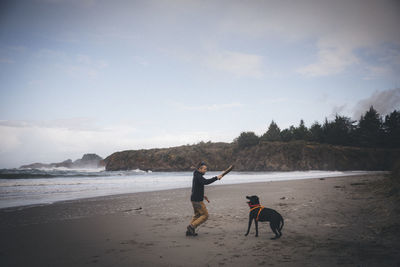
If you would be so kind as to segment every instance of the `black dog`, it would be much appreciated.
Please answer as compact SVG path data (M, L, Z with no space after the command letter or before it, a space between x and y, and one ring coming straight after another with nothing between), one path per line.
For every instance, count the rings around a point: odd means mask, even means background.
M270 239L276 239L282 236L281 230L284 224L283 217L276 211L272 209L261 206L259 202L259 198L254 195L245 197L250 200L247 202L250 208L249 220L247 233L245 235L246 237L249 233L250 229L253 219L255 221L256 233L256 238L258 235L258 221L264 222L265 221L269 221L270 223L271 230L275 233L275 237Z

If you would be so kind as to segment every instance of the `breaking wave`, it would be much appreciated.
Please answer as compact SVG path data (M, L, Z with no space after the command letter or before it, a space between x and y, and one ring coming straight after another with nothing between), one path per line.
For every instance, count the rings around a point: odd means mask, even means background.
M137 170L125 171L107 171L103 168L93 169L79 169L57 168L42 168L40 169L0 169L0 179L26 179L49 178L72 177L93 177L116 176L122 176L144 174L149 173L138 169Z
M191 188L193 174L190 172L148 172L140 170L122 171L106 171L102 169L72 170L68 169L54 168L56 169L0 169L0 209L4 208L48 204L61 201L120 194L128 193L143 192L182 188ZM277 181L316 178L325 178L342 176L366 174L376 172L352 171L345 172L333 171L295 171L291 172L233 172L220 181L215 186L227 184L235 184L256 182ZM219 172L208 172L205 178L210 178L219 174Z

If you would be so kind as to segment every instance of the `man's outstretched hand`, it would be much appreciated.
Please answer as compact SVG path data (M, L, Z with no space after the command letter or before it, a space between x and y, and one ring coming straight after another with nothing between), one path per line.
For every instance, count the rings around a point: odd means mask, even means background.
M219 180L223 178L222 177L229 173L234 167L234 165L230 165L227 169L223 171L224 172L216 177L219 179Z

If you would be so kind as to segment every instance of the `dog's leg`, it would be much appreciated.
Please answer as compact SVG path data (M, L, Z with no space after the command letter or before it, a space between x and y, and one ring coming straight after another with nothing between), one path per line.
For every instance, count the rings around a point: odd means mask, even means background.
M280 225L278 230L280 235L281 236L282 236L282 232L281 231L284 225L284 220L282 216L280 216Z
M250 213L249 215L249 220L247 232L245 235L246 237L249 233L252 222L252 218Z
M255 221L256 235L254 236L258 237L258 222L255 218L254 221Z
M270 239L274 239L272 240L279 238L280 236L278 232L277 233L277 229L279 229L279 225L277 225L274 223L270 222L270 226L271 230L275 233L275 237L274 237Z
M282 235L281 230L282 229L278 227L277 230L278 234L279 232L279 237L283 236Z

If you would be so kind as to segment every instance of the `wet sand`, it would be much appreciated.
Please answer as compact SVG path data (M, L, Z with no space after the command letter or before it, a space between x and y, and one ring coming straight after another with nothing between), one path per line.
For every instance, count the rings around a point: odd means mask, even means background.
M0 266L257 266L261 265L272 266L400 266L400 211L394 198L387 195L384 185L386 178L382 174L334 178L271 182L206 187L206 194L212 203L206 203L210 216L209 220L199 228L197 237L185 237L185 231L193 212L190 200L190 189L180 189L156 192L128 194L56 203L51 205L19 209L0 209ZM255 237L254 223L248 236L244 237L247 227L249 210L245 195L259 195L262 205L275 209L286 219L281 238L277 240L269 240L273 235L267 223L259 223L259 237Z

